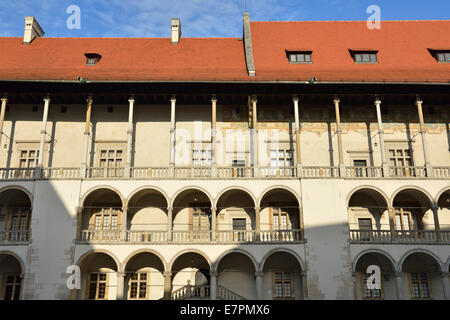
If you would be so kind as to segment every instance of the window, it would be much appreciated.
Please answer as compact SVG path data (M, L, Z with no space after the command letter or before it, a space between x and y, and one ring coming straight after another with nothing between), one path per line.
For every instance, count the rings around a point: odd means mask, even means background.
M195 150L195 148L192 152L192 164L195 166L211 166L212 160L212 155L211 150Z
M369 64L373 63L377 63L377 52L375 51L350 51L353 57L355 63L361 63L361 64L365 63Z
M277 168L280 167L286 167L293 166L293 161L292 154L293 154L291 150L270 150L271 167Z
M369 218L359 218L358 221L358 225L360 233L360 240L363 241L370 241L372 234L371 235L372 227L372 220Z
M438 50L428 49L437 61L439 63L450 63L450 50Z
M367 165L367 160L353 160L353 166L358 167L366 167Z
M207 213L204 209L198 208L192 208L192 228L194 231L209 230L209 217Z
M409 274L410 282L411 297L415 299L431 298L430 289L429 287L428 276L426 272L412 272Z
M273 275L273 288L274 286L273 297L275 299L292 299L293 297L293 292L292 273L290 272L274 272Z
M20 274L4 274L4 286L3 299L6 300L18 300L20 299L20 295L22 280Z
M439 63L450 63L450 51L448 52L438 52L437 55L437 59Z
M389 163L392 168L393 174L397 176L409 176L415 174L414 169L410 167L413 166L411 152L410 148L389 148L388 151Z
M270 219L269 224L270 222L270 229L273 230L271 237L273 241L294 241L294 236L291 230L291 224L290 217L288 212L284 211L280 208L271 208Z
M101 58L101 55L96 53L87 53L85 54L86 60L86 65L94 65L98 63Z
M22 168L33 168L38 164L39 152L38 150L20 150L20 154L19 167Z
M369 274L365 272L361 272L361 276L362 282L361 281L362 287L362 295L363 299L383 299L383 287L381 282L381 288L379 289L369 289L367 286L367 281L370 275L371 274Z
M396 229L398 235L404 234L409 236L410 232L406 232L402 233L401 231L409 231L416 230L417 228L417 223L415 215L410 212L402 210L404 209L402 208L401 208L395 212L395 221L394 219L395 231Z
M353 164L356 178L357 177L364 177L368 176L369 172L367 166L367 160L353 160Z
M149 278L147 273L139 272L141 273L135 273L131 275L129 283L129 299L147 299L148 295L148 278Z
M28 241L28 233L25 231L28 231L30 222L31 212L29 208L9 208L6 219L6 223L7 237L9 241Z
M312 51L287 51L287 55L291 64L308 64L312 63Z
M119 149L120 150L114 149L104 149L100 150L100 167L105 168L105 167L112 168L122 167L123 161L123 150Z
M91 300L106 300L107 298L107 283L108 277L107 273L103 273L95 272L96 273L91 273L89 279L89 286L88 299Z
M118 229L119 219L119 211L111 209L102 209L101 212L95 213L93 217L93 220L91 220L91 229L98 230L116 230Z
M245 240L245 232L241 232L246 230L246 219L244 218L233 218L232 221L232 225L233 231L237 231L233 233L234 235L233 240L236 241L241 241Z

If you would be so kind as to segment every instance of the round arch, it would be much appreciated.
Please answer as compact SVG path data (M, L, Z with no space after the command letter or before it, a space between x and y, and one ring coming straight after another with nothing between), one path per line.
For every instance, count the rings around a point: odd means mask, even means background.
M306 271L305 265L303 261L299 255L294 251L290 249L286 248L275 248L266 253L263 257L258 267L258 272L263 271L264 265L267 260L272 254L282 252L290 254L297 260L300 266L302 271Z
M136 189L129 194L127 198L127 204L132 200L134 196L136 196L139 192L147 190L155 191L159 193L165 198L168 207L170 203L170 199L168 196L165 191L160 188L156 186L143 186Z
M104 185L99 185L101 186L96 186L86 191L80 199L79 207L84 207L85 202L88 197L95 192L102 189L107 189L113 192L120 198L122 204L122 208L124 206L126 201L125 200L123 196L118 189L115 188L110 186Z
M450 255L446 262L444 266L445 270L445 272L449 272L450 274Z
M0 189L0 194L1 194L6 191L11 190L18 190L23 192L28 198L30 202L30 206L32 206L33 201L33 197L30 191L27 189L21 186L17 185L8 185L10 186L6 186Z
M374 253L382 255L387 258L390 262L392 266L394 272L398 272L399 268L398 269L398 265L396 262L389 253L386 252L378 249L367 249L362 251L356 255L352 262L352 272L356 272L356 267L358 262L363 256L367 254Z
M107 250L101 249L94 249L87 252L86 252L78 258L76 265L79 266L81 265L86 258L92 255L97 254L104 254L112 258L116 265L117 269L118 273L119 272L123 271L122 265L117 257L111 252Z
M249 258L253 265L256 272L258 269L258 264L255 258L249 253L243 250L235 248L236 249L232 249L221 254L211 266L211 270L215 272L219 271L218 270L218 267L223 259L224 258L230 254L235 253L242 254Z
M402 192L402 191L411 190L422 193L425 196L429 203L431 209L433 206L433 202L432 197L427 191L420 187L409 185L408 186L404 186L397 189L392 195L389 201L389 205L392 207L394 207L394 201L398 194Z
M169 271L167 268L167 264L164 258L157 252L151 249L140 249L138 250L133 252L127 256L122 265L124 270L125 270L127 265L131 260L132 259L138 255L143 253L147 253L155 255L161 262L164 268L163 272Z
M443 272L443 264L441 260L432 252L427 250L421 249L411 249L404 254L400 260L398 266L399 266L399 270L403 270L404 264L407 258L416 253L421 253L426 255L432 258L436 263L438 267L440 272Z
M19 263L21 270L22 275L24 272L25 274L25 265L21 257L15 253L11 251L7 250L3 250L5 251L0 251L0 255L8 255L14 258Z
M261 206L261 203L265 196L272 191L277 189L281 189L285 191L290 193L297 201L299 208L301 207L301 199L295 191L291 188L286 186L280 185L276 185L267 188L263 191L257 201L258 208L262 207Z
M252 200L254 204L255 207L257 203L257 200L254 195L251 191L243 187L239 186L232 186L225 189L224 189L216 196L214 204L214 207L217 208L217 205L219 201L223 195L230 191L236 190L237 191L241 191L249 195Z
M443 188L437 193L437 194L434 200L434 204L438 205L438 203L442 195L447 192L450 192L450 186L448 186Z
M390 201L387 195L382 190L377 187L366 185L361 185L363 186L359 186L351 190L347 196L346 201L347 207L349 207L349 204L352 197L354 195L359 191L363 190L368 189L376 193L385 201L386 207L387 208L389 207Z
M177 259L183 255L189 253L194 253L199 255L203 257L208 264L211 271L212 262L211 261L205 253L200 250L196 249L187 249L180 252L173 257L167 266L168 267L167 271L172 271L173 266Z
M208 191L200 187L196 186L186 186L188 187L184 187L176 192L171 198L170 207L173 208L173 206L178 197L179 196L185 191L191 190L194 191L198 191L204 193L207 197L210 202L211 206L212 205L214 204L214 200Z

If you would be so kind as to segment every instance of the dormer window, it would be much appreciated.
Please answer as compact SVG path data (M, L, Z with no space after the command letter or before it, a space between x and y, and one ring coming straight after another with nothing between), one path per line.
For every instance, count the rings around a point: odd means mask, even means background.
M450 63L450 49L448 50L437 50L429 49L430 53L434 56L438 63Z
M93 65L97 64L100 59L101 59L101 55L96 53L87 53L85 54L86 60L86 65Z
M311 64L312 62L312 51L290 51L286 50L286 53L289 60L289 63L294 64Z
M377 51L356 51L350 50L350 52L353 58L355 63L360 64L374 64L378 63L377 58Z

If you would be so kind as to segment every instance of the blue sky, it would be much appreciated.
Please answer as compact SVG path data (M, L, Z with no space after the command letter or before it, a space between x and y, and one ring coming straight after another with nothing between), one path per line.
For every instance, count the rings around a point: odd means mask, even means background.
M245 0L87 0L0 0L0 36L23 36L24 17L29 15L36 17L48 37L169 37L170 21L172 17L180 17L184 37L240 37L242 33L242 18ZM450 0L333 0L247 0L247 7L251 20L265 21L316 20L366 20L369 15L365 12L369 5L379 5L382 20L399 20L450 19ZM67 29L66 22L69 16L65 10L71 5L78 5L81 10L81 29Z

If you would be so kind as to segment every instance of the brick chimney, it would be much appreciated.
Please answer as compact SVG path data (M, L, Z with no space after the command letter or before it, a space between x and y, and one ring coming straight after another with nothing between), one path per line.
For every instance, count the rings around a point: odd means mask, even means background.
M44 32L39 24L35 18L30 16L26 16L28 17L25 17L25 28L24 33L23 44L29 44L37 37L42 37L44 34Z
M171 23L171 43L174 44L178 44L179 41L181 37L181 28L180 19L178 18L172 18Z

